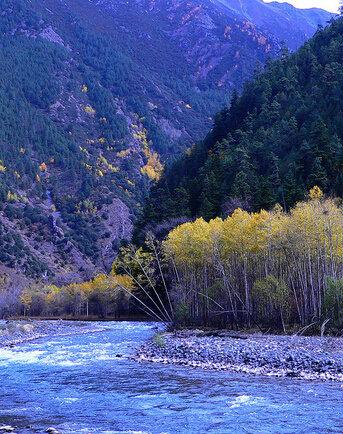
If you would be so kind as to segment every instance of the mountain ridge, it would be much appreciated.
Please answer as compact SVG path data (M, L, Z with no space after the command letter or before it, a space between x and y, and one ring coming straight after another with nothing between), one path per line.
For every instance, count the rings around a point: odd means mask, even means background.
M0 238L3 246L0 262L9 269L18 270L32 278L42 278L60 283L86 278L110 267L120 243L131 238L133 221L140 210L151 185L161 174L163 161L172 159L202 136L211 123L213 114L224 105L233 89L237 88L271 57L277 56L282 45L275 35L266 33L246 20L234 18L208 0L198 1L168 0L168 9L162 7L165 1L84 1L32 0L1 0L0 29L2 71L0 75L0 108L2 115L0 122Z
M237 208L255 211L269 209L278 204L288 211L297 202L304 199L311 188L316 185L327 194L339 198L343 198L343 164L342 83L343 18L335 20L328 28L320 31L293 55L286 54L281 58L270 63L266 69L253 80L247 83L241 95L234 94L230 107L218 113L214 125L203 142L192 148L169 169L153 189L138 229L156 227L161 234L181 221L201 216L208 220L216 217L229 215Z

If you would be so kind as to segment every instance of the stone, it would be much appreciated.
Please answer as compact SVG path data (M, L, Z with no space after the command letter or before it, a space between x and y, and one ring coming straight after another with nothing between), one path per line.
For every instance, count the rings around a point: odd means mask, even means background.
M46 433L51 434L61 434L58 430L52 427L48 427L50 428L47 428Z

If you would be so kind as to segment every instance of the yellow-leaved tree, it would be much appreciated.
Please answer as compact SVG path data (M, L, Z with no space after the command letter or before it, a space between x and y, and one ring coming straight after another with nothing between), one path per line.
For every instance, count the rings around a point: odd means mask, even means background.
M163 244L165 254L174 273L174 302L182 308L188 322L253 326L262 324L286 330L288 322L304 325L311 324L320 328L320 324L331 319L327 317L331 313L332 323L338 324L343 313L343 292L340 296L343 278L343 210L334 199L325 198L319 187L315 186L310 190L308 200L299 203L288 213L284 212L279 204L271 210L252 213L239 209L223 220L219 218L208 222L200 219L180 225L171 231Z

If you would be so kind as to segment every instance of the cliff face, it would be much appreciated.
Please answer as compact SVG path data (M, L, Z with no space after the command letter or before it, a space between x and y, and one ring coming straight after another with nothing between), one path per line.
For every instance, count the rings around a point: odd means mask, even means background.
M212 122L212 116L226 101L233 88L239 88L267 58L276 56L280 49L285 17L292 22L294 16L280 7L249 2L275 18L275 25L269 26L254 9L238 9L233 2L166 0L95 1L73 0L66 2L55 0L2 0L0 22L0 111L0 239L1 243L0 264L32 278L43 278L62 282L87 277L109 267L122 240L130 239L133 219L140 209L151 183L159 178L164 160L173 157L202 136ZM316 23L325 21L328 16L325 12L310 13L298 12L293 39L285 42L293 49L314 32Z

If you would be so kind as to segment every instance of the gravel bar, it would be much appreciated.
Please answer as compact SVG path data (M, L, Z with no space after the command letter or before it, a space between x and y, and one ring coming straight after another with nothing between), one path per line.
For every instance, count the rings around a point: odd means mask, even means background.
M83 334L91 332L103 331L105 328L98 324L95 324L91 322L55 320L32 320L10 320L6 321L2 320L0 323L0 348L3 347L14 346L18 344L46 337L64 336L78 334Z
M158 334L139 349L134 359L141 362L145 361L172 364L183 365L210 370L225 370L259 375L283 377L291 377L312 380L329 380L343 382L343 338L327 337L284 336L255 334L243 334L231 332L219 331L211 335L207 332L190 330L177 332Z

